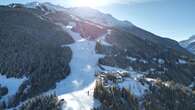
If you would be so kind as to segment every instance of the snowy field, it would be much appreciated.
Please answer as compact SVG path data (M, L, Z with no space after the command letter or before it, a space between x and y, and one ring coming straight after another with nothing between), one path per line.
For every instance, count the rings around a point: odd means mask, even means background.
M20 86L26 79L25 77L20 79L14 78L7 78L6 76L2 75L0 75L0 82L1 86L4 86L8 88L8 94L4 96L3 96L1 100L5 100L10 97L14 95L15 95L18 90Z

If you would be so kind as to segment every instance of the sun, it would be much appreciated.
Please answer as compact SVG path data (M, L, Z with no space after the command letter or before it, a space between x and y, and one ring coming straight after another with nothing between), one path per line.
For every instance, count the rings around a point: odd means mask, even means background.
M97 7L103 5L103 1L105 0L74 0L74 4L77 6L82 7Z

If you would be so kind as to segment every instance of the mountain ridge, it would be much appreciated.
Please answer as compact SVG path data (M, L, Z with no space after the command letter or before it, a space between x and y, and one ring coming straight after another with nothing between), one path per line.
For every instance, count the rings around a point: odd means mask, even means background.
M56 8L53 8L57 11L63 11L67 13L72 14L83 19L88 20L93 22L104 26L111 27L119 28L125 31L130 32L130 33L135 35L135 36L139 37L144 40L148 40L153 42L157 44L160 44L166 46L170 46L169 48L175 47L175 49L179 49L181 50L183 49L179 47L179 43L176 41L169 38L163 38L159 36L145 30L136 26L130 22L128 21L122 21L115 19L117 18L112 17L112 15L103 13L99 11L96 9L91 8L87 7L78 7L68 8L64 8L60 6L54 5L48 3L39 3L40 6L42 4L44 7L44 4L49 5L50 5L53 7L60 7L60 9ZM185 49L182 50L185 51ZM28 5L27 3L26 5ZM170 45L171 44L173 45Z
M195 54L195 35L194 35L189 38L190 39L184 40L179 42L182 47L185 48L192 53Z

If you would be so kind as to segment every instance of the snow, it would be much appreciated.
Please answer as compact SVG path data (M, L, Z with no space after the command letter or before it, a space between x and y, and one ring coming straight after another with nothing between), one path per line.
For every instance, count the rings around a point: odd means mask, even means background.
M134 62L134 61L138 60L136 58L127 56L127 60L128 59Z
M70 21L69 25L65 26L63 24L57 23L56 24L60 26L67 32L72 36L75 41L75 43L67 45L63 45L65 46L69 46L72 50L73 54L72 59L70 63L71 71L70 75L65 78L65 79L61 81L56 84L56 88L50 91L51 93L55 92L57 95L59 99L64 99L66 103L63 105L62 109L65 110L91 110L92 108L100 106L101 103L93 97L93 92L95 84L96 79L95 74L99 71L107 71L124 72L128 72L132 77L129 78L119 84L122 87L127 87L132 91L134 95L139 96L143 95L143 94L147 87L144 87L141 83L137 81L137 77L138 77L142 76L136 72L131 68L127 71L119 68L106 66L102 65L103 70L100 69L97 64L100 57L101 58L105 56L103 55L97 54L95 51L96 41L93 41L82 38L79 33L73 32L72 29L77 24ZM101 39L99 40L104 40L106 35L102 37L100 37ZM109 29L107 34L110 34L111 32Z
M170 87L170 82L162 82L162 85L163 83L166 87Z
M109 29L108 29L106 34L105 34L97 39L97 41L101 43L103 45L108 46L112 46L112 44L111 44L106 41L106 37L111 34L111 30Z
M41 10L41 11L45 12L46 11L43 7L41 3L37 2L30 2L32 3L28 3L24 6L27 8L38 9L38 6Z
M180 45L185 48L186 48L191 44L195 42L195 35L192 36L188 39L180 42Z
M81 21L79 17L72 15L70 15L72 19L74 19L76 21Z
M178 63L177 61L176 64L187 64L187 61L182 59L178 59Z
M144 79L150 82L157 82L159 80L151 78L150 78L146 78Z
M150 71L153 72L157 69L154 68L150 68Z
M10 4L9 7L12 8L16 8L17 6L17 4Z
M129 77L123 79L125 80L121 82L116 84L118 86L121 88L125 88L131 91L133 95L138 96L136 97L140 97L144 95L148 89L148 86L147 85L143 85L136 79L138 79L144 75L135 71L134 72L132 68L127 71L127 70L115 67L105 66L104 65L102 66L101 67L106 70L103 71L108 72L123 73L128 73L129 75ZM113 82L108 83L111 85L109 86L113 85Z
M102 66L100 67L104 69L100 71L105 72L120 72L118 73L123 72L129 72L125 70L120 68L114 67L104 65L100 65Z
M149 62L143 59L140 59L139 61L145 64Z
M65 27L68 29L72 29L74 27L70 25L69 25Z
M108 35L111 35L112 31L113 30L109 29L107 31Z
M84 89L79 91L71 92L73 93L66 94L59 96L59 99L63 99L68 100L66 101L68 102L63 105L63 109L61 110L90 110L90 108L95 107L95 108L99 106L100 106L101 103L97 100L93 98L93 92L95 84L95 80L94 82Z
M40 4L39 2L38 2L32 2L25 5L26 8L36 8L41 5Z
M18 90L20 86L26 79L25 77L20 79L14 78L7 78L6 76L2 75L0 75L0 82L1 86L6 86L8 89L8 94L2 97L3 100L8 98L14 95L15 95Z
M151 60L156 61L157 61L157 58L154 58Z
M171 83L172 82L168 81L163 82L163 81L159 79L149 78L143 78L147 81L152 82L152 86L153 85L156 83L161 82L164 86L169 87L170 87Z
M192 53L195 54L195 45L194 47L195 39L195 35L191 36L189 39L179 42L179 44L184 48L185 48Z
M98 70L106 73L111 73L109 72L114 73L112 72L117 73L128 73L132 79L136 80L141 77L142 77L144 73L141 73L140 71L140 73L136 71L134 71L132 67L130 67L126 69L118 68L119 67L114 67L103 65L101 65L101 68L104 70Z
M60 11L66 11L66 9L60 6L51 4L47 2L43 3L35 2L32 2L25 4L26 9L27 8L31 8L35 9L39 8L43 11L45 12L48 10L45 10L45 6L49 11L53 12Z
M31 2L31 3L27 3L27 4L25 4L25 7L27 7L27 8L33 8L33 9L37 9L39 7L42 11L46 12L48 9L50 12L63 11L63 12L67 12L72 15L72 17L74 17L75 18L75 20L78 20L78 21L81 20L79 19L79 16L80 18L85 19L93 22L97 24L100 24L100 25L95 25L99 27L102 28L102 26L110 26L110 27L113 27L113 26L131 27L134 24L131 23L126 21L117 20L117 19L108 14L105 14L95 9L92 9L92 8L87 8L87 7L80 7L80 8L78 7L78 8L65 8L58 5L54 5L46 2L47 3ZM47 9L46 11L44 7L46 7ZM72 15L73 13L74 15ZM102 25L101 27L100 25Z
M162 59L158 59L158 63L160 64L164 64L166 62Z
M74 23L69 23L68 27L61 24L57 24L59 25L67 32L72 36L75 41L75 43L65 46L69 46L72 50L73 54L71 62L70 61L71 72L69 76L63 80L56 84L56 88L50 92L54 92L60 97L58 98L63 99L68 102L67 103L65 107L62 109L66 110L71 108L71 110L89 110L94 107L97 103L97 100L94 100L92 91L91 91L95 84L94 85L95 78L95 74L97 70L97 63L99 58L103 57L103 55L97 54L96 55L95 49L96 41L90 41L85 39L80 36L80 34L75 32L71 31L71 28L74 27ZM87 91L90 91L90 95L88 95Z
M191 88L195 87L195 82L193 82L188 86Z
M148 87L143 85L139 82L130 78L126 78L125 81L122 82L118 84L120 86L118 87L129 89L133 95L138 96L136 97L140 97L143 96L148 89Z
M43 3L41 4L47 7L47 9L48 9L53 12L60 11L64 11L62 12L67 11L64 7L58 5L54 5L48 2Z
M129 27L133 26L133 24L129 22L123 21L118 20L110 15L111 14L106 14L99 11L98 10L86 7L79 7L75 8L70 8L69 11L70 14L74 14L74 15L78 16L83 19L88 20L101 25L111 27L116 26Z

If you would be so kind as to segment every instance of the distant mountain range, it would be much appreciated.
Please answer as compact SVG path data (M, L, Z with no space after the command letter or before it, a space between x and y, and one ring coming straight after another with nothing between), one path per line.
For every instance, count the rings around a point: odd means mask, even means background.
M57 110L61 109L66 110L141 110L191 110L195 109L195 75L194 71L195 65L195 56L185 48L193 44L194 37L188 40L179 43L171 39L161 37L136 26L132 23L128 21L120 21L110 15L91 8L85 7L66 8L48 3L33 2L26 4L11 4L7 6L0 6L0 99L0 109L35 110ZM9 86L14 84L16 82L17 86L13 87Z
M180 44L180 45L188 50L194 54L195 54L195 34L193 37L192 35L189 39L181 41Z

